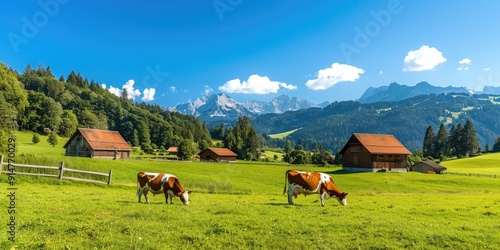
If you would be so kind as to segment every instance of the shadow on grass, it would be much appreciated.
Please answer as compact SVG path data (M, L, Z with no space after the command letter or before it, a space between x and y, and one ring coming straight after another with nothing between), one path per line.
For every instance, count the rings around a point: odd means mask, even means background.
M293 205L289 205L286 201L284 202L275 202L265 203L265 205L274 206L295 206Z
M332 171L324 172L322 173L335 175L350 174L354 174L357 172L351 172L344 170L336 170Z

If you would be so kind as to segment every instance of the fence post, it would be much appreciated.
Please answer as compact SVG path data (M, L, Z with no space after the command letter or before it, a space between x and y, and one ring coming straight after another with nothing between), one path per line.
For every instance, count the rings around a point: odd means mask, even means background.
M112 175L112 171L110 168L108 178L108 183L106 184L110 185L111 183Z
M59 179L60 180L62 180L63 176L64 168L64 162L61 162L60 170Z
M0 155L0 175L3 170L3 155Z

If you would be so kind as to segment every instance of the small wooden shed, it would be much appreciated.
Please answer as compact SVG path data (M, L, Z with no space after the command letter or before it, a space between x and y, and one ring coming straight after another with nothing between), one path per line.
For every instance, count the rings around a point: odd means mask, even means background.
M370 134L354 133L343 148L339 152L342 156L342 166L344 170L355 172L366 172L389 171L406 172L407 170L406 157L412 153L392 135L386 134Z
M422 161L417 163L412 167L412 171L424 173L428 173L432 172L437 174L441 174L443 171L447 170L447 168L443 166L432 161Z
M178 153L178 147L170 147L167 149L167 153L170 155L177 155Z
M117 131L112 131L95 129L79 128L69 139L64 146L67 156L75 156L97 158L102 158L125 159L129 158L132 149L130 146Z
M236 160L237 154L227 148L207 148L199 153L200 161L204 161L211 162L209 161L222 162L235 162Z

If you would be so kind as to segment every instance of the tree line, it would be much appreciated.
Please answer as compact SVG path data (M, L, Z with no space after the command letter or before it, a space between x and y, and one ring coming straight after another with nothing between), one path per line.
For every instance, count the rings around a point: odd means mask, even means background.
M423 157L430 157L442 160L451 157L456 157L460 158L480 153L483 151L479 145L476 130L471 119L467 119L464 126L460 122L457 126L452 125L449 132L447 130L444 124L442 122L436 135L432 126L428 126L425 132L422 149L422 153ZM492 151L500 150L500 137L497 137ZM489 144L486 144L484 149L485 153L491 151Z

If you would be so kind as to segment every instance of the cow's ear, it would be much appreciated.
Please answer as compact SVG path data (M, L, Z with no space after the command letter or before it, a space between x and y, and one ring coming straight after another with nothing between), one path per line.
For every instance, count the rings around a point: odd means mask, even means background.
M192 191L188 191L188 194L191 194Z
M349 194L345 192L344 193L343 191L343 195L346 196Z
M181 197L182 193L183 192L178 192L177 196L180 197Z

